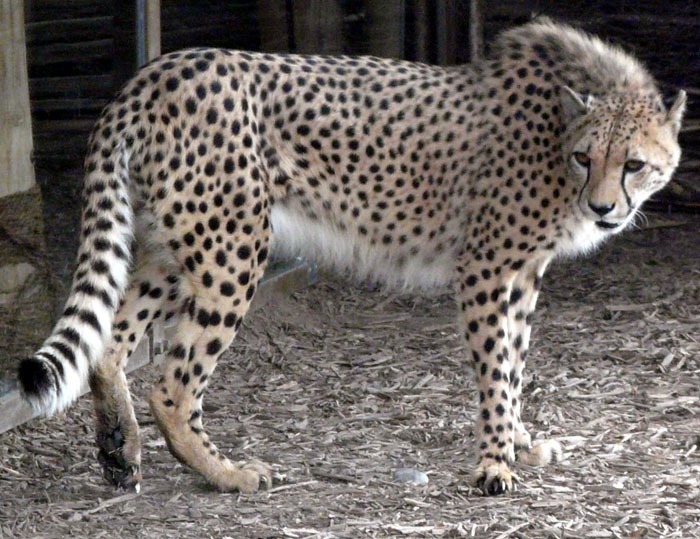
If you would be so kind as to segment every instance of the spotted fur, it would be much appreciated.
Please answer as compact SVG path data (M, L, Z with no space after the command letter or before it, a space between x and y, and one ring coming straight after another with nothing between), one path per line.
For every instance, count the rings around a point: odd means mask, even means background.
M231 343L252 300L272 248L281 255L300 254L331 267L400 288L432 288L449 285L455 289L460 325L478 381L476 484L491 495L513 488L512 464L518 449L526 462L544 464L560 454L558 444L544 442L533 448L521 418L521 390L532 316L545 269L554 257L586 252L633 221L643 201L668 182L681 156L677 139L686 98L682 92L668 111L650 74L631 56L579 31L543 20L507 32L499 38L490 57L474 65L445 68L386 59L257 54L215 49L193 49L164 55L139 71L101 115L92 134L87 158L81 246L71 296L55 330L35 356L20 363L20 381L26 398L41 412L50 413L70 405L87 378L93 390L102 463L112 482L137 488L141 479L139 436L123 368L145 331L156 319L179 319L165 372L151 395L151 410L173 454L222 489L252 490L270 476L264 463L233 464L218 451L202 428L202 397L217 360Z

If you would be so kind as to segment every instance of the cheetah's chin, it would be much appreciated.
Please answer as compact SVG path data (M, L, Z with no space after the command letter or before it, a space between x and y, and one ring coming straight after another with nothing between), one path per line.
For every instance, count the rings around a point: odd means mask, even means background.
M620 222L612 222L600 221L596 221L596 225L600 228L609 230L616 229L620 227L622 223Z

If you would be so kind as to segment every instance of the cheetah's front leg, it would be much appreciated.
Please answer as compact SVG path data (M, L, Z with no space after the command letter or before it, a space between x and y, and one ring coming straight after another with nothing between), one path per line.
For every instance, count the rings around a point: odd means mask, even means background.
M509 349L510 345L508 330L508 300L514 275L497 274L495 268L470 266L463 272L458 292L461 311L460 318L464 336L472 357L479 393L479 407L476 425L476 436L478 456L478 465L471 481L487 495L501 494L514 489L516 477L509 467L515 461L514 446L514 412L511 399L511 387L509 377L513 367Z
M540 440L533 445L530 436L521 420L523 373L527 355L531 329L531 318L534 311L543 276L549 259L530 263L520 270L512 286L509 299L508 312L508 325L511 342L511 355L513 363L510 379L515 425L515 448L518 461L535 466L544 466L557 461L561 458L562 449L559 443L553 440Z

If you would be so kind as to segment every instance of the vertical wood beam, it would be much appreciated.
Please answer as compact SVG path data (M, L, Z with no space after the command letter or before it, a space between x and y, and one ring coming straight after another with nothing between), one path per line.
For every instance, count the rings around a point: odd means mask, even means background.
M415 48L414 58L411 58L418 62L429 63L433 60L431 53L431 22L430 11L427 0L409 0L412 5L414 29L413 43Z
M288 13L289 0L259 0L256 2L258 25L260 32L260 50L264 52L288 52L293 48L292 35L290 35L290 24L291 13Z
M478 58L481 53L481 34L482 30L480 0L444 0L436 3L435 19L437 42L437 63L441 65L454 65L473 61Z
M473 63L480 59L483 55L483 12L481 0L470 0L469 29L469 61Z
M366 0L364 5L367 15L367 31L368 49L370 54L382 57L395 58L404 58L405 0Z
M343 14L339 0L294 0L293 5L293 11L295 52L303 54L343 54Z
M35 185L34 171L31 159L33 145L29 101L25 35L24 28L24 2L13 0L0 0L0 77L0 197L30 189Z
M161 55L161 5L160 0L146 0L145 13L145 39L146 61L147 62Z

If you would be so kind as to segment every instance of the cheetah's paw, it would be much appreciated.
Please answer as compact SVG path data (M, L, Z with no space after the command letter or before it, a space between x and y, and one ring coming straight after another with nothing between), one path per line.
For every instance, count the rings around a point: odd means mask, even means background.
M506 463L489 460L484 460L477 468L472 475L470 483L481 490L484 495L500 495L510 491L515 491L516 485L518 478L510 469Z
M244 493L250 493L255 492L261 489L265 490L271 487L272 483L272 477L271 468L266 464L257 460L253 460L246 462L240 462L230 467L224 477L217 478L216 485L221 491L230 491L235 490Z
M517 460L525 464L533 466L541 467L561 461L563 453L563 449L560 443L555 440L541 440L535 442L530 448L519 448L517 452Z
M105 479L119 489L139 492L142 479L140 464L140 441L138 435L130 442L124 439L121 429L118 427L110 432L98 431L97 442L99 450L98 455L98 460L102 466Z

